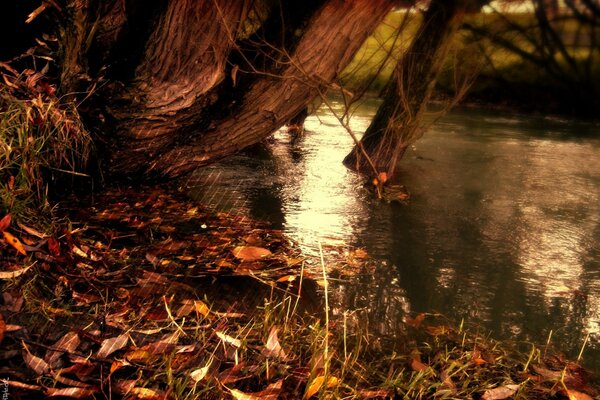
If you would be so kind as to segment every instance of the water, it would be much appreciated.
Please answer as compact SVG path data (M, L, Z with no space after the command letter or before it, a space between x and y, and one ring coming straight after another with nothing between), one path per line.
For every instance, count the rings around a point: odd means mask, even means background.
M330 248L363 248L381 263L375 272L340 286L332 293L334 312L366 308L375 330L386 335L402 330L401 317L407 313L439 311L458 323L463 319L480 325L494 337L544 344L552 329L552 342L571 356L577 356L587 334L590 339L584 355L585 364L600 372L600 126L538 117L506 115L497 111L457 110L434 122L421 140L405 154L399 178L413 196L407 204L386 204L375 200L363 187L363 179L341 166L341 160L352 147L352 140L328 110L323 109L306 121L307 135L294 141L284 132L277 132L266 148L237 156L197 172L190 182L194 197L217 208L268 221L300 243L307 254L316 254L319 242ZM356 132L364 132L376 109L377 101L366 101L356 110L350 124ZM333 102L335 111L341 111L341 104Z

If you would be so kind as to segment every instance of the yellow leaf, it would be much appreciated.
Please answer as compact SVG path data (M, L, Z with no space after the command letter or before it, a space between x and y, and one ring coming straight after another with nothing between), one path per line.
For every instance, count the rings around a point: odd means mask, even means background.
M197 313L205 317L207 317L209 315L210 311L208 306L203 302L199 300L195 300L194 302L194 306Z
M282 277L278 279L277 278L277 282L293 282L296 278L296 276L294 275L287 275Z
M165 394L151 389L140 387L134 387L129 391L128 395L131 395L138 399L155 400L161 400L165 399Z
M26 255L26 253L22 243L21 243L19 239L18 239L8 232L7 231L3 231L2 233L6 242L15 248L20 254L25 255Z
M314 378L307 390L303 398L304 400L308 399L314 395L320 390L323 385L325 380L325 376L319 376ZM331 376L327 381L326 388L333 388L339 384L338 378Z
M593 400L592 397L586 394L585 393L570 389L567 389L566 391L569 397L569 400Z

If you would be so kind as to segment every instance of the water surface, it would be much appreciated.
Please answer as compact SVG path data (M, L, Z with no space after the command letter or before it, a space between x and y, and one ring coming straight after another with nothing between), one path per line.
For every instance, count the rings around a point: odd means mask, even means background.
M599 125L539 117L509 115L497 111L457 110L432 123L422 139L406 153L398 179L409 188L413 198L405 204L388 204L377 201L363 186L363 179L342 166L341 161L352 147L352 140L329 110L323 108L306 122L307 133L302 138L292 138L284 131L276 133L265 148L237 156L196 172L190 182L194 197L214 207L270 222L300 243L307 254L317 254L318 243L343 249L362 247L381 263L374 274L359 277L332 292L336 312L366 308L376 330L385 335L401 330L401 317L406 313L439 311L459 323L462 319L482 325L495 338L544 343L552 330L553 344L575 357L588 333L590 337L584 362L600 372L600 138ZM355 132L364 132L376 109L377 101L366 101L354 113L351 124ZM333 102L335 111L341 112L341 104Z

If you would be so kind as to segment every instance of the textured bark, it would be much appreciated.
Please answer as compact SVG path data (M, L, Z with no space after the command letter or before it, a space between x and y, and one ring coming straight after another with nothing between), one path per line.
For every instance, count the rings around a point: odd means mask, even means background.
M150 166L151 170L167 176L176 176L217 160L258 142L266 137L302 111L318 94L323 85L330 83L351 59L360 46L392 7L392 3L387 0L329 0L312 19L306 31L287 65L279 77L266 76L255 82L245 94L240 105L231 116L219 121L213 121L212 129L207 130L192 138L187 143L159 156Z
M154 31L148 40L141 63L136 70L132 85L112 110L112 115L118 120L116 143L113 151L115 170L126 170L135 165L142 169L147 158L161 151L166 147L180 140L182 126L217 98L206 95L224 78L226 60L235 43L236 35L246 5L244 1L217 0L183 0L169 2ZM128 105L123 108L123 99Z
M386 89L383 102L362 139L361 144L379 171L385 171L391 176L408 146L422 136L421 120L454 35L461 23L466 12L473 9L473 2L466 0L433 0L425 14L421 25L409 49L397 66L392 80ZM370 170L358 145L343 161L348 167L358 170Z
M265 138L303 111L349 62L356 51L394 5L393 0L308 0L304 2L261 0L157 0L150 2L139 0L64 0L68 6L70 19L63 27L63 82L72 82L66 88L76 88L77 80L90 83L89 77L100 77L107 82L95 97L105 100L102 149L113 175L138 179L142 176L177 176L232 154ZM248 16L251 5L269 13L259 13L261 19L249 21Z

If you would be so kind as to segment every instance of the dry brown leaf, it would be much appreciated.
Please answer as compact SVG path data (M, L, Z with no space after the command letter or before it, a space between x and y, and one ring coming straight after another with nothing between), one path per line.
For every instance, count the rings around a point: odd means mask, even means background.
M569 400L593 400L593 398L587 394L585 393L570 389L566 389L566 393L568 396Z
M6 324L3 316L0 312L0 344L2 343L6 330Z
M235 257L241 260L246 261L253 261L261 259L272 255L271 251L267 249L261 247L249 246L239 246L234 248L232 252Z
M139 380L135 380L131 379L133 380L125 380L114 382L113 383L112 387L114 392L120 395L127 395L135 386Z
M296 275L287 275L282 277L281 277L275 281L280 283L283 282L292 282L297 279Z
M267 341L264 347L261 352L264 356L269 357L280 358L278 359L284 360L288 358L285 352L279 342L277 334L279 329L276 327L272 327L269 334Z
M267 388L260 392L250 393L245 393L236 389L231 389L227 388L230 392L233 397L237 400L274 400L278 399L280 393L282 388L283 380L280 380L268 386Z
M28 367L32 369L37 375L43 375L50 372L51 368L49 364L41 358L36 356L32 354L26 344L22 341L23 349L23 358Z
M73 398L77 399L88 398L92 397L98 391L93 389L87 388L71 387L66 388L46 388L45 393L46 397L66 397Z
M472 351L471 360L475 365L479 366L483 365L487 363L487 361L483 359L481 353L478 349L475 349Z
M139 387L134 387L129 391L128 395L135 396L136 399L153 400L165 400L165 394L160 391L147 388Z
M48 350L44 358L47 362L47 363L53 367L56 367L57 362L63 353L64 354L66 352L71 353L76 350L80 343L80 339L78 333L71 331L67 333L52 346L58 350Z
M5 309L9 311L15 312L19 312L22 308L24 303L24 297L19 293L11 293L7 291L2 294Z
M92 385L78 381L73 379L67 378L61 375L61 373L56 373L52 375L54 376L53 377L56 381L68 386L80 388L90 388L93 386Z
M50 236L48 235L47 235L33 228L27 226L20 223L18 223L18 226L23 230L29 234L33 236L37 237L41 239L44 239Z
M35 263L32 264L28 266L17 270L11 271L0 271L0 279L7 280L13 279L23 274L29 270Z
M74 364L66 368L61 369L56 373L65 374L72 374L76 376L79 380L84 381L89 379L91 374L96 368L95 364L87 360L82 360L78 361L76 359ZM72 362L74 361L72 355L70 358Z
M23 245L20 240L7 231L3 231L2 233L6 242L16 249L18 253L23 254L21 255L26 255L26 252Z
M0 232L2 232L6 230L10 225L11 221L11 213L7 214L0 220Z
M14 388L33 391L41 391L42 387L38 385L34 385L21 382L12 380L13 379L7 379L2 381L2 383Z
M421 371L428 369L429 367L428 365L422 362L418 359L416 358L412 358L410 364L411 369L418 372Z
M195 310L194 302L190 300L184 300L181 305L177 310L175 314L176 317L179 318L185 317Z
M516 393L519 388L519 385L513 384L503 386L492 389L486 390L482 397L482 400L502 400L510 398Z
M308 399L317 393L321 388L325 382L325 376L316 376L312 381L308 387L303 398L304 400ZM339 383L339 379L331 375L327 381L326 388L331 388L336 387Z
M413 318L412 319L409 315L405 316L404 320L405 324L414 328L418 328L421 324L426 316L424 315L426 314L422 313Z
M23 327L19 325L10 324L6 324L5 331L6 332L10 333L11 332L15 332L23 329Z
M141 349L137 349L126 353L124 357L128 362L134 363L138 363L147 364L152 361L156 359L157 355L153 354L147 350Z
M116 337L105 339L102 343L100 348L96 354L96 357L101 358L105 358L114 352L119 350L123 348L127 345L128 341L128 334L123 334Z
M429 366L421 361L420 354L417 350L412 350L411 355L410 366L413 371L417 371L417 372L425 370L429 368Z

